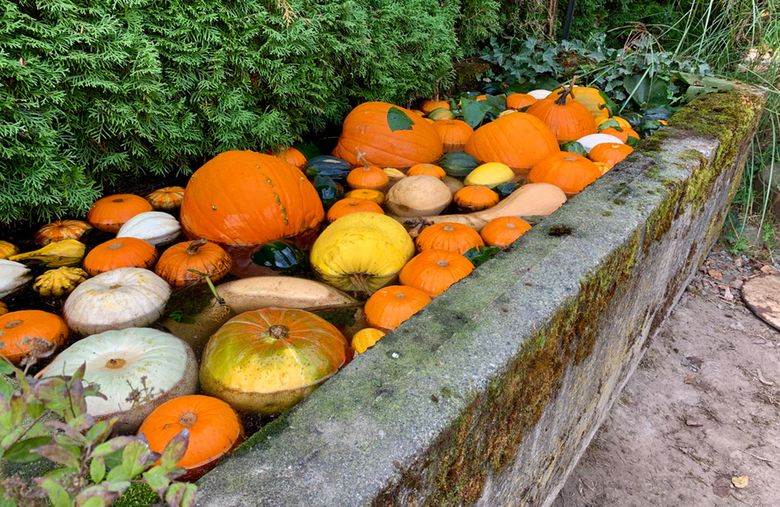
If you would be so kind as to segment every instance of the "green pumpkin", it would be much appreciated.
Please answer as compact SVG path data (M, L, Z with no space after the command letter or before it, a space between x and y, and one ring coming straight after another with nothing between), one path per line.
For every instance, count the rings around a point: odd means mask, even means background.
M561 151L573 153L580 155L586 158L588 154L583 145L576 141L570 141L561 145Z
M256 264L287 274L297 273L303 271L306 267L306 256L301 249L289 242L282 240L276 240L264 244L256 251L252 255L252 261Z
M496 186L492 189L498 193L501 199L508 197L512 193L520 186L517 182L509 181L511 182L506 182Z
M349 162L337 157L326 155L323 155L314 157L307 161L305 168L305 173L308 177L313 178L320 176L325 176L338 181L345 180L352 168Z
M463 178L473 171L476 167L480 165L479 161L470 155L464 152L449 152L444 155L437 163L438 166L442 167L449 176L459 178Z
M343 186L327 176L318 175L313 179L313 184L323 204L326 209L333 205L337 201L343 197L344 191Z

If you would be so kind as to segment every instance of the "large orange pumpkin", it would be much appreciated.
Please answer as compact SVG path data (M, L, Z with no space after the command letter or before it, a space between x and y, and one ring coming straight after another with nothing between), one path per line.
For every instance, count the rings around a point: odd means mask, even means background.
M276 157L249 151L227 151L213 158L197 170L190 179L186 188L180 216L182 226L187 235L194 238L201 238L227 245L255 245L282 238L297 236L316 228L324 219L324 210L316 190L300 170Z
M558 143L553 133L541 120L529 114L520 112L503 116L478 128L470 138L465 147L466 153L483 162L501 162L512 168L515 173L525 173L537 162L552 154L559 152Z
M445 250L462 254L475 247L480 247L485 244L477 231L466 225L452 222L442 222L440 223L431 225L422 230L415 240L415 242L419 251L432 250Z
M181 287L204 280L202 273L208 276L213 283L225 277L230 270L232 265L231 256L217 244L201 239L199 240L178 243L166 249L160 257L155 268L156 273L173 287Z
M364 309L367 321L371 327L386 330L392 330L411 317L432 301L429 296L421 290L414 287L394 285L381 288L370 297L366 303Z
M341 135L333 154L355 165L371 164L386 167L408 167L418 163L436 162L443 153L442 141L432 125L409 110L383 102L367 102L358 106L349 113L344 122ZM408 129L391 130L387 113L394 107L400 114L405 115L412 126Z
M442 141L444 152L462 151L474 131L470 125L464 121L454 119L452 120L442 120L434 123L433 127L439 135Z
M548 183L558 186L569 197L579 192L601 176L601 170L590 160L574 153L562 152L545 159L534 166L528 176L528 180L533 183Z
M464 255L444 250L425 250L410 260L401 271L399 276L400 282L404 285L418 288L433 298L442 294L454 283L469 275L474 269L473 265Z
M553 95L536 103L529 108L527 112L543 121L551 130L560 144L576 140L586 135L596 133L596 127L594 118L590 111L581 104L573 99L570 94L570 89L565 90L557 98Z
M0 315L0 356L4 357L13 363L17 364L30 354L41 356L49 352L51 348L57 348L63 344L68 335L68 328L63 319L55 314L38 310L21 310Z
M137 432L145 437L152 451L161 453L172 439L184 430L188 430L189 436L187 450L176 465L188 471L185 478L190 480L196 479L211 468L243 439L243 428L236 412L226 402L213 397L201 395L185 395L167 401L153 410L146 418Z
M84 270L92 276L118 268L128 267L151 268L157 259L157 253L155 248L144 240L131 237L121 237L107 241L95 247L88 253L83 262Z
M87 215L87 219L90 224L101 231L115 233L121 228L121 226L131 218L143 212L152 211L153 207L147 200L139 196L131 194L116 194L101 198L93 204Z

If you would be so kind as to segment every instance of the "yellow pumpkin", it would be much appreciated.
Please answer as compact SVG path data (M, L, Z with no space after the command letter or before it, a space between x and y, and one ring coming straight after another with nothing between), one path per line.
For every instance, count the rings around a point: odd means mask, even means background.
M318 276L326 283L342 290L370 294L393 281L408 260L414 256L415 250L414 243L404 227L393 219L382 214L360 212L347 215L336 220L325 229L315 241L310 254L310 262Z
M60 268L49 270L36 278L32 288L43 297L59 297L68 294L74 290L78 284L86 280L88 275L84 270L74 267L60 267Z
M18 253L19 249L11 243L6 241L0 241L0 259L6 259Z
M351 345L355 352L359 354L363 353L377 343L385 334L383 331L373 328L363 328L352 336Z
M512 180L515 175L511 168L505 164L497 162L488 162L477 167L470 173L466 177L464 181L466 186L474 185L485 186L491 188L501 184Z

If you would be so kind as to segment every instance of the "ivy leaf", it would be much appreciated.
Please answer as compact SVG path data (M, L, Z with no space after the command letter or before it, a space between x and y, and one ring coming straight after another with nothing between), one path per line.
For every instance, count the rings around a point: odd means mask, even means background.
M2 456L5 460L15 463L29 463L40 459L40 455L33 452L34 449L51 442L51 438L48 436L38 436L19 441L4 452Z
M463 118L472 128L476 128L484 119L486 115L491 109L490 104L486 101L477 101L472 99L464 98L463 97L462 102Z
M0 376L0 399L9 399L13 395L14 389L13 385L4 377Z
M387 116L388 125L391 131L406 130L412 130L414 122L404 111L394 106L393 106L388 109Z

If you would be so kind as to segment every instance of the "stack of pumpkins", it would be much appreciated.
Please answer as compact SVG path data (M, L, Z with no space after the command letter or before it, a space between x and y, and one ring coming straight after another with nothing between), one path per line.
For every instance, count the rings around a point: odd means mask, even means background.
M64 301L61 314L0 306L0 355L17 364L44 359L68 343L37 375L69 375L86 362L86 380L97 383L106 399L88 398L88 411L98 419L116 418L118 433L142 432L157 452L181 429L190 430L190 444L181 464L193 478L203 473L243 439L239 413L276 414L294 405L350 361L474 270L469 254L490 247L506 248L532 227L524 218L547 216L631 152L626 141L635 134L622 118L609 117L599 91L576 87L552 91L545 99L518 93L507 96L505 113L475 130L452 114L449 101L425 101L420 112L376 101L357 106L347 117L334 153L308 159L293 147L275 155L233 150L214 157L193 174L186 188L166 187L144 197L128 194L109 195L95 202L85 220L61 220L41 227L34 239L42 248L20 254L12 244L0 241L0 298L31 284L32 269L49 268L34 279L32 288L50 301ZM189 320L175 317L167 306L172 295L206 282L212 299ZM337 326L322 317L343 309L351 318ZM82 239L96 230L106 240L89 249ZM226 276L235 279L214 285Z

